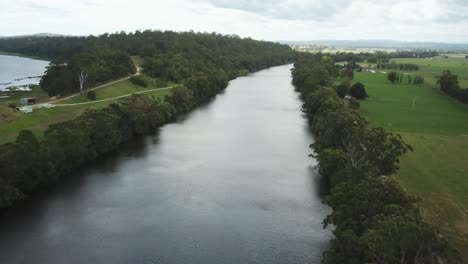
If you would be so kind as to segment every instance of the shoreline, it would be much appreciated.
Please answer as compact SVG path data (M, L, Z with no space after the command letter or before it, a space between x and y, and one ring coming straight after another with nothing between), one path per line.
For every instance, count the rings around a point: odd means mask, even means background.
M23 54L8 52L0 51L0 55L7 56L19 57L29 59L35 60L49 62L50 64L50 60L43 58L31 55L27 55Z

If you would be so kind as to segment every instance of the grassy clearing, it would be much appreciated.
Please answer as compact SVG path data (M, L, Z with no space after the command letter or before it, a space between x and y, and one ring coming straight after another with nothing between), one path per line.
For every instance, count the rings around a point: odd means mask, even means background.
M57 107L50 109L38 109L30 114L22 114L4 106L0 110L0 115L4 113L8 114L8 120L3 121L0 118L0 144L15 140L19 131L23 129L29 129L37 136L41 138L44 131L52 124L72 119L82 114L87 108L97 109L102 108L118 100L118 99L83 105L61 107ZM134 85L127 80L96 90L97 100L100 100L137 92L157 88L156 86L149 86L145 88ZM170 94L171 90L161 90L145 93L145 95L158 97L162 99L166 96ZM90 100L83 96L78 96L59 103L72 103L87 102Z
M386 78L386 74L356 73L355 80L364 83L370 98L362 103L362 111L368 118L371 123L394 131L459 135L468 134L468 115L468 107L447 96L429 84L416 85L400 84L392 85Z
M164 88L155 85L155 84L148 85L148 87L143 87L133 84L128 80L127 80L95 90L94 91L96 94L96 101L120 96L153 89L160 88ZM77 96L64 101L60 101L60 104L69 104L76 103L91 102L86 96L82 95L81 96ZM169 86L175 85L172 82L166 85Z
M3 106L7 106L11 104L19 105L20 101L21 98L28 97L32 97L36 98L39 102L44 102L50 99L49 98L47 94L47 93L40 89L39 86L33 86L31 90L32 91L0 91L0 97L7 96L9 96L8 97L0 99L0 105Z
M441 93L433 84L415 85L399 84L393 85L387 80L385 74L356 73L355 80L364 83L370 98L361 103L361 111L368 119L372 126L380 126L400 133L406 142L414 147L414 152L405 155L401 161L401 168L396 178L409 192L423 198L423 207L425 216L442 231L462 253L464 258L468 260L468 205L468 150L468 107ZM425 59L410 59L412 64L416 60ZM447 67L447 63L439 67ZM413 109L413 98L415 102Z
M391 59L397 63L409 63L418 65L420 68L420 70L415 72L407 72L410 73L414 73L420 75L424 77L426 82L432 85L436 84L436 77L441 75L443 71L448 69L452 71L452 73L458 75L461 87L468 88L468 59L465 59L465 54L451 54L446 57L442 56L431 58L409 58ZM370 64L362 63L362 66L366 67Z

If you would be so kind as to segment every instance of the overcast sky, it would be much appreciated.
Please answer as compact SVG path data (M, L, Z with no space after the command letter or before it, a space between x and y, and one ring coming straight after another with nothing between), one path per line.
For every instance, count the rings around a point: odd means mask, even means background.
M0 0L0 35L5 36L38 33L43 32L76 35L98 34L123 30L128 31L152 29L184 31L188 30L225 33L267 40L302 40L345 39L349 40L366 39L387 39L415 41L459 42L468 43L468 0L247 0L67 0Z

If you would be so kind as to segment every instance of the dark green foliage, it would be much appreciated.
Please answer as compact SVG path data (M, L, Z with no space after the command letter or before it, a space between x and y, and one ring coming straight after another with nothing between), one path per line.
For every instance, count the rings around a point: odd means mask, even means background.
M354 72L353 70L348 68L343 68L345 69L341 69L339 72L340 77L344 78L348 78L349 80L353 80L354 78Z
M408 84L412 84L413 80L412 75L408 75L407 78L407 80Z
M334 55L334 60L337 62L353 61L354 62L362 62L366 61L370 63L388 63L391 58L428 58L437 56L439 52L433 51L416 50L414 51L400 51L388 53L379 51L374 53L363 52L359 53L343 52L339 52Z
M356 110L357 110L360 108L360 104L359 101L354 98L352 98L348 100L349 108Z
M398 82L399 78L398 73L393 71L389 72L387 75L387 79L393 84L397 82Z
M0 208L6 207L57 180L67 175L84 164L115 150L122 144L137 136L144 135L173 120L180 114L189 111L195 106L211 98L227 87L229 80L251 71L291 62L294 54L288 46L277 44L214 34L159 32L148 31L143 33L103 35L99 37L77 38L40 38L32 42L26 40L25 54L33 53L37 55L43 54L42 45L47 45L48 56L64 58L68 64L52 63L41 82L44 88L52 95L78 91L81 87L77 78L82 71L86 71L87 79L83 89L84 94L92 84L121 77L135 72L135 68L127 54L144 54L150 57L145 60L145 72L151 76L158 77L157 86L167 86L167 80L179 81L183 84L173 88L172 93L163 100L141 95L134 95L122 98L118 102L99 110L88 110L76 119L49 126L40 143L29 130L21 132L16 141L8 144L0 145ZM138 85L142 83L142 77L135 77L130 80ZM88 96L95 100L94 91L88 91ZM318 69L320 73L328 74L328 70ZM317 83L324 85L331 81L328 77L325 82ZM0 41L0 48L7 42Z
M363 100L369 97L367 93L363 84L359 82L357 82L351 86L350 91L351 96L359 100Z
M94 91L90 91L86 93L88 94L86 95L89 100L94 101L96 100L96 93Z
M16 104L12 103L8 105L9 108L16 109L17 105L16 107Z
M192 108L194 101L193 91L189 89L184 86L178 86L174 88L173 88L171 97L169 97L168 101L173 105L174 105L178 112L186 112Z
M450 70L445 70L439 78L438 83L440 86L441 91L452 97L457 99L458 100L463 103L468 104L468 89L464 89L460 87L458 79L458 76L451 73Z
M419 208L419 199L409 195L389 176L396 173L399 167L399 157L412 148L404 143L399 135L388 132L381 128L373 128L368 126L366 121L360 116L351 100L341 99L334 89L317 86L313 89L307 88L305 81L315 68L327 68L320 60L313 57L296 63L293 71L293 82L301 93L304 100L303 111L307 114L316 139L315 143L311 146L319 163L318 168L320 174L330 186L330 194L325 197L324 202L334 210L324 221L324 227L332 226L335 237L329 250L324 253L323 263L327 264L398 263L407 264L430 263L460 263L457 253L438 232L435 228L425 222ZM455 84L456 78L446 73L441 80L445 87ZM395 73L395 81L400 80L399 76Z
M131 74L137 72L129 56L124 52L107 49L97 49L92 51L80 53L75 55L68 60L66 64L62 63L53 62L49 65L45 74L42 78L40 84L41 88L48 92L49 96L52 96L76 92L83 92L94 85L111 80L114 80ZM80 73L86 76L80 84Z
M343 82L337 86L336 91L338 95L342 98L343 98L350 93L350 88L349 83L345 82Z
M148 86L148 82L144 77L140 76L133 76L130 78L130 82L134 84L139 86L147 88L146 87Z
M129 33L123 32L98 36L80 37L55 37L11 39L0 39L0 50L48 58L55 62L49 68L41 83L42 87L51 95L65 94L80 91L80 85L78 75L84 70L88 75L84 89L91 87L97 83L126 76L136 71L128 55L144 57L143 71L147 75L154 78L162 78L175 82L180 82L200 73L208 77L221 78L220 82L224 82L241 74L263 69L273 65L278 65L290 62L294 59L294 53L288 45L244 38L233 35L225 36L214 33L205 33L161 31L152 31L148 30Z
M417 75L413 77L413 84L423 84L424 82L424 78L422 76L418 75Z
M411 71L415 71L419 70L419 66L415 64L405 63L396 63L392 62L394 63L378 63L377 65L377 69L388 70Z

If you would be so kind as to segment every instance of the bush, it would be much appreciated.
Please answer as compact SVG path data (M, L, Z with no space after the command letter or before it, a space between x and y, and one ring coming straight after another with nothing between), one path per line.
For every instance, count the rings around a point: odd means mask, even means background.
M8 105L9 108L16 109L17 105L16 107L16 104L12 103Z
M387 78L392 84L397 82L399 79L398 73L396 72L392 72L394 71L390 72L387 74Z
M336 91L338 95L342 98L344 98L348 93L349 95L349 85L346 83L341 83L341 84L337 86Z
M349 104L349 107L353 109L358 110L360 108L360 104L359 101L354 98L352 98L348 100Z
M365 90L365 86L362 83L358 82L351 86L350 92L353 97L359 100L361 100L365 99L369 97Z
M96 93L93 91L89 91L87 94L87 98L92 101L95 101L96 99Z
M148 85L148 83L146 79L141 76L133 76L130 78L130 82L134 84L139 86L144 87L146 88Z
M163 79L157 79L155 83L156 87L160 88L165 87L169 86L168 85L168 84L167 80Z

